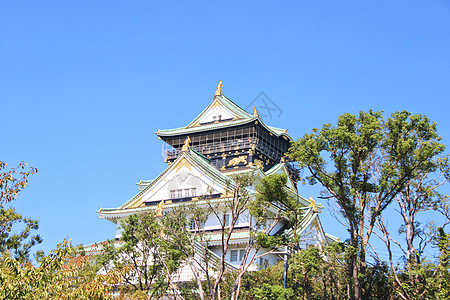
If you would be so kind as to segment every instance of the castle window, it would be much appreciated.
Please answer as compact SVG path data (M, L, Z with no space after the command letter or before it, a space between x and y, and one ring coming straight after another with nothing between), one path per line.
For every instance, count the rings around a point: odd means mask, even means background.
M191 219L190 221L189 228L191 230L195 230L195 220Z
M175 190L170 190L170 197L171 199L175 198Z
M180 189L178 190L177 191L177 198L182 198L183 196L182 190Z
M224 216L223 223L224 221L224 226L229 226L229 216L230 218L229 214L225 214Z
M190 189L185 189L184 191L184 195L185 197L189 197L190 195Z
M197 194L196 188L191 188L191 196L195 197Z
M240 251L239 249L239 261L240 259L241 263L244 258L246 252L245 249L241 249Z
M262 268L266 268L268 265L268 260L263 258L264 257L260 257L259 260L259 264L260 266L258 267Z
M238 250L231 250L230 253L230 261L233 262L237 262L238 258Z
M189 225L189 230L196 230L195 220L193 219L191 219ZM203 229L205 224L206 223L198 221L197 223L198 225L198 229Z

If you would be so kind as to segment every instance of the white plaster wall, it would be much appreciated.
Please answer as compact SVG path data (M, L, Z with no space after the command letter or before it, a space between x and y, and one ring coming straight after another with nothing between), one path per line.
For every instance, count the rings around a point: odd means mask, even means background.
M221 106L216 106L207 110L203 116L198 120L199 123L203 123L212 122L216 120L217 120L217 116L215 120L214 117L215 116L221 115L221 119L223 120L233 118L234 116L231 112L220 105Z
M119 239L122 235L123 229L120 224L121 222L122 221L118 221L117 224L116 228L115 239Z

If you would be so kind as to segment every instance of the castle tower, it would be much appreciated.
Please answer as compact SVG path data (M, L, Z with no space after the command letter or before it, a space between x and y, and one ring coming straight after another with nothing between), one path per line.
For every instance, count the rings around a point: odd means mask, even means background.
M221 83L212 101L191 123L184 127L166 130L159 130L155 133L166 143L165 160L169 164L179 157L185 141L189 136L190 142L190 147L210 159L211 164L222 172L233 171L237 169L247 169L254 166L266 171L278 163L287 151L292 140L285 130L266 125L254 107L252 115L224 95L221 90Z

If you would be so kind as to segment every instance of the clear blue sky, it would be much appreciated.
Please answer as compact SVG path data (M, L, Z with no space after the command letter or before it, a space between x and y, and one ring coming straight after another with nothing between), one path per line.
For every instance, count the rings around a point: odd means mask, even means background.
M450 97L450 2L443 0L409 1L220 1L51 1L31 2L3 0L0 4L0 82L1 126L0 159L14 166L23 160L40 169L14 206L23 214L40 220L40 231L45 241L39 248L47 251L68 236L77 244L86 244L114 237L114 225L97 217L97 207L117 207L133 196L139 179L152 179L165 169L161 154L161 142L154 134L155 130L185 126L211 101L218 81L223 80L225 94L245 108L262 90L281 108L283 114L266 121L269 125L286 128L294 139L327 122L334 122L341 113L370 109L383 110L388 114L403 109L425 114L436 122L446 144L450 145L449 101ZM346 231L324 212L322 218L326 231L345 238ZM317 189L300 188L305 197L318 196Z

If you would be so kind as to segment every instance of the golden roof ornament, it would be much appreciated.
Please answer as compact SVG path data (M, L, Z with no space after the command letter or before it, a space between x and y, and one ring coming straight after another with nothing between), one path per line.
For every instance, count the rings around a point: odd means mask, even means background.
M223 85L221 80L220 80L218 85L217 86L216 90L215 95L216 96L222 95L222 87Z
M191 140L189 136L186 139L182 148L182 151L188 151L189 149Z
M258 116L259 115L256 109L256 106L254 106L253 109L253 114L254 116Z
M162 201L159 201L161 202L157 204L157 207L156 216L163 216L163 208L165 204L163 199Z
M309 207L312 207L314 212L318 212L317 204L315 200L312 197L312 195L309 199L310 203Z

